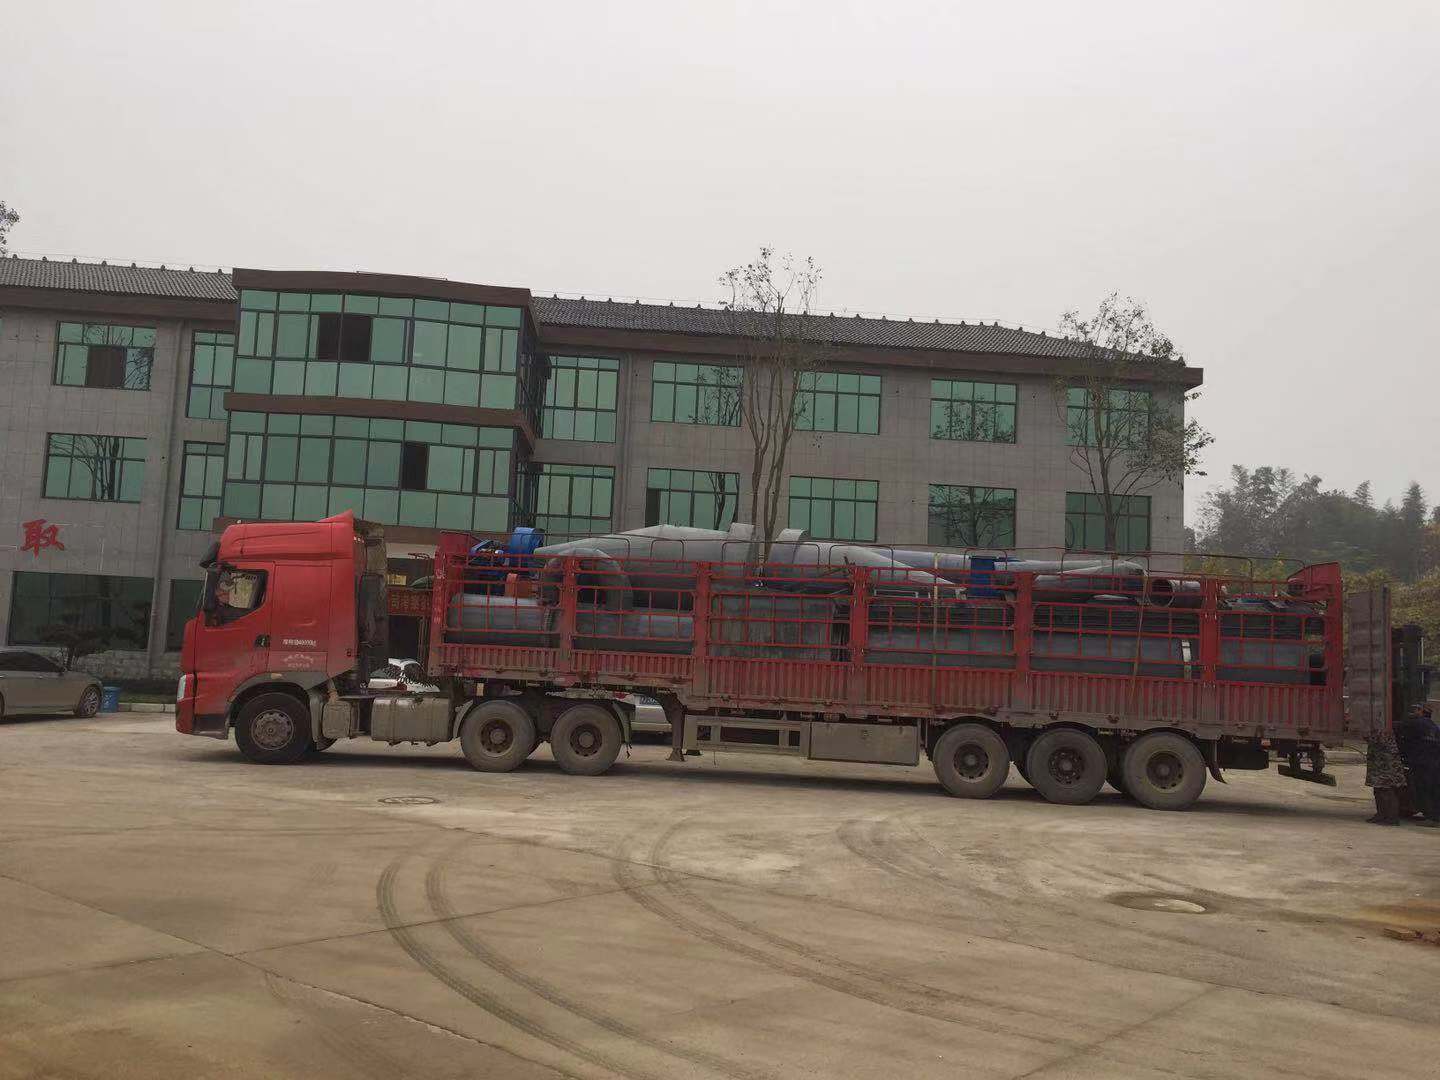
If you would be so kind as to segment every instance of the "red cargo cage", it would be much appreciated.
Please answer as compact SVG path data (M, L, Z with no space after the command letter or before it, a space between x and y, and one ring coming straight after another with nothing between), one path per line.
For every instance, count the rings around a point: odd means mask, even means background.
M1190 573L1138 574L1120 565L1062 575L994 568L939 572L867 567L621 558L600 554L471 564L469 536L446 533L438 547L431 598L428 664L431 674L543 689L596 688L675 696L687 712L760 712L871 720L985 717L1016 727L1043 727L1068 720L1101 730L1183 729L1201 738L1331 740L1345 735L1342 596L1338 565L1309 566L1280 582Z

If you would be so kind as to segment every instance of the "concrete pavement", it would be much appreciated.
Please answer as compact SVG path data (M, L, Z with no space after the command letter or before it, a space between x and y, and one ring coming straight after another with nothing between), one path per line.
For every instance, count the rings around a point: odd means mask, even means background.
M1383 925L1440 926L1440 836L1428 829L1370 827L1361 767L1341 765L1339 789L1314 788L1267 774L1235 774L1187 814L1148 813L1109 793L1084 809L1049 806L1015 778L997 798L980 804L944 798L927 769L825 766L733 755L668 764L663 746L641 746L604 778L566 777L542 750L516 774L475 774L451 746L427 750L341 743L301 767L248 766L229 744L174 735L169 717L0 722L0 1077L740 1077L1334 1077L1434 1077L1440 1056L1440 947L1387 939Z

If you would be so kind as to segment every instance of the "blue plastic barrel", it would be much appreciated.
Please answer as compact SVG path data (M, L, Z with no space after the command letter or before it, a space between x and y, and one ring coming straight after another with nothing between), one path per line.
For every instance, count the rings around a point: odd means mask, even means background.
M117 712L119 707L120 688L113 686L102 686L100 711L105 712Z

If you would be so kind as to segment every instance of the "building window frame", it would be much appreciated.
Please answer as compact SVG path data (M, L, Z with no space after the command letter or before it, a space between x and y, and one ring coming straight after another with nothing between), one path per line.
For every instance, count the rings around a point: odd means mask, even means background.
M931 401L930 438L937 440L1014 444L1017 440L1018 426L1018 384L968 379L947 379L931 378Z
M193 419L225 420L226 414L223 405L224 394L233 386L236 335L231 331L196 330L191 335L190 377L187 391L186 416Z
M651 372L651 421L737 428L741 422L744 373L740 366L671 361L654 361Z
M727 531L736 518L739 498L739 473L730 471L669 468L648 468L646 474L645 526L665 524Z
M226 444L202 441L184 441L182 449L181 487L177 510L177 529L184 531L210 531L212 522L219 517L224 483L227 452Z
M555 440L614 443L617 435L620 362L615 358L586 356L551 356L543 403L541 437Z
M511 428L394 419L344 416L232 412L227 436L223 516L247 520L313 520L348 509L369 520L388 525L496 533L507 531L513 518L515 435ZM411 470L424 467L427 487L407 485L407 457ZM406 449L418 445L426 447L422 456Z
M820 432L871 435L879 435L882 389L882 376L864 373L808 371L800 374L796 395L796 430Z
M1104 535L1104 518L1100 496L1092 492L1066 491L1065 548L1069 550L1105 552ZM1117 497L1121 503L1117 521L1117 540L1115 549L1116 553L1131 554L1149 552L1152 541L1152 498L1148 494Z
M1153 391L1141 388L1069 386L1066 391L1066 442L1069 447L1097 447L1093 410L1091 406L1092 395L1102 393L1106 395L1105 407L1100 410L1101 421L1108 429L1104 446L1132 450L1143 448L1149 441L1155 407Z
M933 484L929 486L927 521L927 542L930 546L952 548L1013 549L1016 545L1017 489L973 485Z
M140 503L143 497L146 457L146 439L142 437L77 433L53 433L47 433L42 498L93 502ZM82 483L77 489L77 476Z
M153 580L143 577L16 570L14 574L7 644L21 646L63 646L63 641L45 638L43 632L47 627L71 624L79 628L111 630L121 637L130 636L127 651L142 651L147 647L152 616ZM75 587L57 592L55 586L61 579ZM33 587L44 578L44 590ZM119 583L112 587L97 582Z
M155 351L156 327L139 325L61 321L57 325L57 335L53 381L54 385L90 389L110 389L147 392L151 389ZM98 349L114 350L98 355Z
M878 481L793 475L789 478L787 516L788 527L804 529L814 539L866 543L875 543L878 533Z
M615 469L611 466L535 462L530 464L530 474L534 487L534 521L549 537L568 538L607 534L613 530ZM563 511L555 508L558 491L562 491ZM603 514L597 509L603 505Z
M285 396L314 396L429 403L527 412L534 420L533 402L529 401L532 349L522 307L370 294L329 292L284 292L242 289L233 388L238 392Z

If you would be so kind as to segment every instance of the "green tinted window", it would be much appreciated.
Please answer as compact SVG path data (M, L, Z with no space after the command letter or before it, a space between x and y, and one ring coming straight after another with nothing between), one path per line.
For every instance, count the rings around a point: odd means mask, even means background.
M724 530L734 522L738 505L739 475L734 472L675 469L649 469L647 475L645 525L667 524Z
M844 540L874 543L877 534L878 498L878 483L874 481L795 476L790 479L789 488L788 519L789 527L803 529L816 539Z
M536 500L535 521L549 536L564 537L604 534L610 531L613 499L614 469L610 467L551 464L534 465Z
M183 447L181 486L177 523L177 529L209 531L215 518L219 516L225 473L226 445L222 443L184 442Z
M156 332L153 327L90 323L60 323L58 327L54 382L59 385L115 389L150 390Z
M1153 409L1153 397L1150 391L1089 386L1069 388L1067 392L1067 445L1078 446L1137 449L1144 445L1150 432Z
M739 426L741 420L743 375L742 368L688 363L656 362L652 369L652 421L727 426Z
M931 439L1012 443L1016 440L1017 388L1015 384L962 380L932 379L931 384Z
M1068 549L1100 552L1139 553L1149 551L1151 543L1151 509L1149 496L1113 497L1112 507L1115 529L1113 545L1106 542L1106 522L1102 500L1097 494L1083 492L1066 492L1065 545Z
M877 434L879 430L881 379L878 375L826 372L808 372L801 374L795 401L796 429L846 433Z
M114 502L139 502L142 494L145 464L145 442L144 438L82 434L49 434L45 465L44 497Z
M932 546L971 548L1013 548L1015 544L1016 516L1016 493L1014 489L953 485L929 485L929 493L927 542Z
M236 340L232 333L217 331L195 331L192 335L190 375L186 413L190 418L223 420L226 416L223 404L224 393L232 387L234 381ZM249 318L253 337L253 315L246 313Z
M581 357L551 357L542 418L544 437L564 440L606 442L614 442L616 437L616 405L618 398L619 361L609 358Z
M214 467L224 469L223 514L241 519L314 520L347 508L376 522L434 528L505 530L511 521L512 430L396 419L241 413L232 415L230 441Z
M522 351L523 320L518 309L420 299L322 293L279 293L248 290L243 293L240 332L232 354L233 382L226 382L238 392L422 402L504 409L524 408L533 414L532 390L523 378L529 371L528 350ZM218 409L222 391L206 394L197 382L192 394L193 410ZM84 345L79 343L67 369L64 346L56 369L83 373Z

